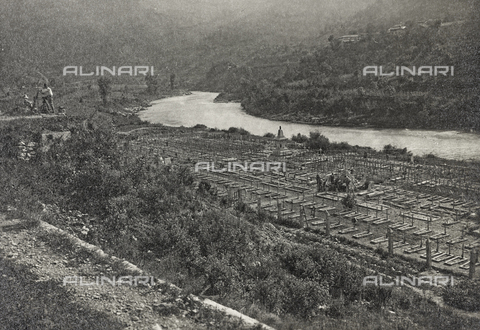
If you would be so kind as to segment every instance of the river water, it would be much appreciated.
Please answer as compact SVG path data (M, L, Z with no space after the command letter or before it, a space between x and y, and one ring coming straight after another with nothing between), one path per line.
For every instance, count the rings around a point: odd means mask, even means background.
M231 127L240 127L256 135L263 135L268 132L276 134L280 125L286 137L300 133L308 136L310 132L317 131L327 137L334 142L346 142L352 145L367 146L380 150L387 144L402 148L406 147L416 155L422 155L431 153L437 156L449 159L471 159L480 160L480 135L476 134L453 131L394 129L348 128L300 124L264 119L252 116L244 112L239 103L216 103L212 102L219 93L199 92L194 92L190 95L166 98L152 102L152 106L146 110L139 113L140 119L153 123L159 123L169 126L182 126L189 127L200 124L219 129L227 129Z

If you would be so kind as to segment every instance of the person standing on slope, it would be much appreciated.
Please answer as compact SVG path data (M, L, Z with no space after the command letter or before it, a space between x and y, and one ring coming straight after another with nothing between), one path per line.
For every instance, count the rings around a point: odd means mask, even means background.
M27 94L24 94L23 98L24 100L23 105L24 103L24 105L28 110L32 110L33 108L33 102L29 100L29 98Z
M48 106L49 106L53 113L56 113L54 109L52 97L53 97L53 93L51 89L51 88L48 87L46 83L44 83L44 85L41 91L43 102L46 102Z

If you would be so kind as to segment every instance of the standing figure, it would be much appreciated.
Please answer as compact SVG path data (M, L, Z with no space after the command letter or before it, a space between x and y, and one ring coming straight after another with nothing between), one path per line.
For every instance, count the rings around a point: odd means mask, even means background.
M51 89L51 88L48 87L46 83L44 83L44 85L41 91L42 97L44 103L47 103L47 105L51 110L52 112L56 113L54 109L52 97L53 97L53 93Z
M33 102L29 100L29 98L27 94L24 94L24 106L28 108L28 110L32 110L33 108Z

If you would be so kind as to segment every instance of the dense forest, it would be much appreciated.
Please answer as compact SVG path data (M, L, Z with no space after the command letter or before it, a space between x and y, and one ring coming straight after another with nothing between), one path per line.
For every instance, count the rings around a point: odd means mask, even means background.
M269 118L330 125L480 130L478 41L480 36L478 11L472 10L471 3L464 1L457 2L455 6L448 2L406 2L378 1L366 9L356 14L350 23L325 28L329 32L328 44L309 49L308 53L300 56L298 63L289 63L287 58L283 67L259 73L255 66L237 66L232 63L225 63L213 66L205 79L216 88L223 86L221 98L239 100L248 113ZM415 75L408 73L390 77L371 74L364 75L363 70L367 66L382 66L384 72L394 72L397 65L410 68L424 66L448 66L454 68L454 73L435 76L429 74ZM341 34L358 35L358 41L344 42L338 38ZM388 28L400 23L405 28L395 33L388 32Z
M82 66L87 69L96 66L146 65L155 67L155 72L161 82L167 84L170 74L175 73L179 87L190 87L203 78L210 65L226 59L240 63L247 63L251 58L275 55L280 46L299 47L307 40L311 44L315 42L327 24L339 21L370 4L372 0L353 1L349 0L337 1L325 0L321 1L305 0L299 3L283 0L256 1L252 0L237 2L219 0L201 1L129 0L121 2L110 0L100 2L89 0L80 2L67 0L22 0L8 2L0 6L0 98L8 90L18 94L22 86L35 84L42 75L58 84L64 82L71 83L92 78L75 76L62 77L62 69L66 66Z

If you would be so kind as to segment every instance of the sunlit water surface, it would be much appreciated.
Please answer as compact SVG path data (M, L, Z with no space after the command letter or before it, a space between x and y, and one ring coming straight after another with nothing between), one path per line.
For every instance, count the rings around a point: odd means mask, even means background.
M402 148L406 147L416 155L432 154L449 159L473 159L480 160L480 135L476 134L453 131L416 130L400 129L343 128L311 125L269 120L252 116L244 112L239 103L214 103L213 101L218 94L206 92L194 92L189 95L168 98L154 101L148 109L139 113L141 119L153 123L161 123L168 126L182 126L189 127L200 124L219 129L227 129L231 127L240 127L256 135L263 135L268 132L275 133L281 125L284 133L288 138L299 133L306 135L313 131L317 131L324 135L334 142L346 142L352 145L368 146L378 150L382 149L384 145L390 144Z

